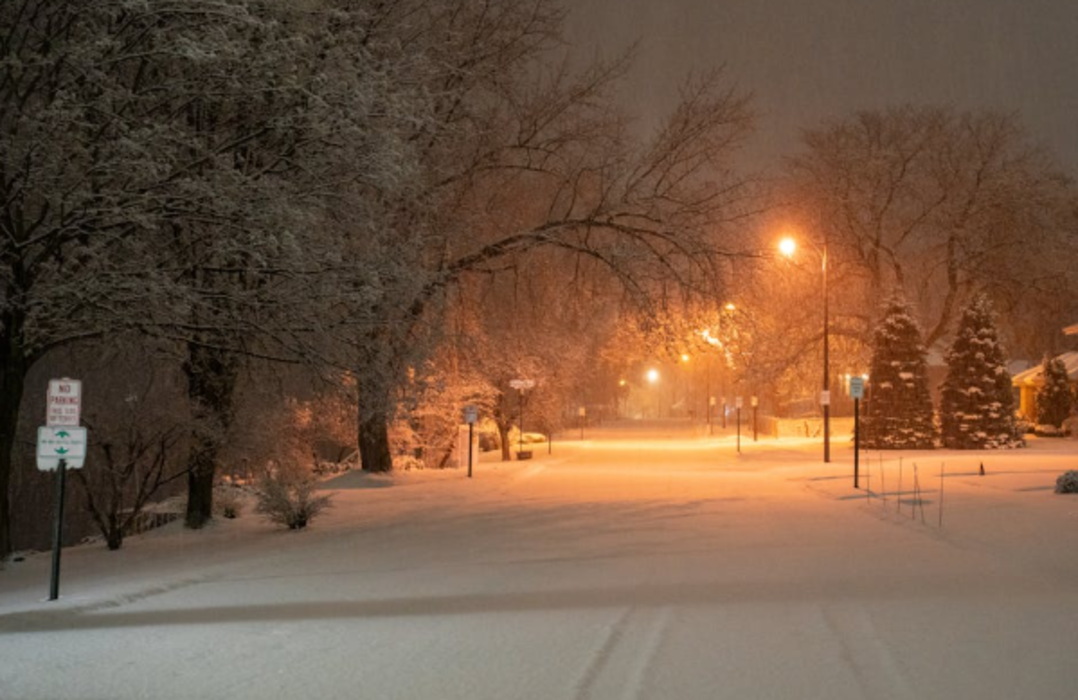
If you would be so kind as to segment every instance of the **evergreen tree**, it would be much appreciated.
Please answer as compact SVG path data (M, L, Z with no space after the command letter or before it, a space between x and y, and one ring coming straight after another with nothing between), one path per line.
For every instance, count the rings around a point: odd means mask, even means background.
M1019 446L1014 415L1014 403L1010 375L1006 368L1004 356L993 321L990 301L983 295L975 298L963 312L954 340L946 356L948 371L942 387L940 414L942 441L946 447L961 449L1006 448Z
M1061 428L1063 423L1070 415L1073 403L1073 399L1066 366L1060 358L1050 359L1046 356L1043 365L1044 384L1038 391L1036 397L1037 419L1038 425Z
M879 449L929 449L935 447L936 431L933 419L933 408L928 386L926 352L921 340L921 332L906 303L898 297L893 297L887 304L883 320L873 333L873 352L864 426L864 447Z

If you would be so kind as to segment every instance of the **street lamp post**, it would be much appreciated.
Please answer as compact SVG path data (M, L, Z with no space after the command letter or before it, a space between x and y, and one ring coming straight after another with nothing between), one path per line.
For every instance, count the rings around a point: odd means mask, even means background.
M827 239L825 234L822 247L819 251L821 256L822 285L823 303L823 374L820 400L823 414L824 446L824 463L830 463L830 418L829 363L829 312L828 271L828 252ZM785 237L779 244L780 252L787 257L791 257L796 249L796 242L791 237Z
M510 387L518 390L519 402L519 420L520 424L519 429L520 434L518 440L518 461L524 453L523 448L524 422L524 392L529 389L535 387L535 381L528 379L516 379L509 382ZM530 457L530 452L527 456Z
M823 410L824 446L824 463L830 463L830 427L829 354L829 305L828 282L828 260L827 241L825 236L822 251L823 324L823 375L821 401Z

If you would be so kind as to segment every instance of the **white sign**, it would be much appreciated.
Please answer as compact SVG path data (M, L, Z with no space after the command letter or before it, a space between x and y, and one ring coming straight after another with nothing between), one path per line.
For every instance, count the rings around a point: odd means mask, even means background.
M849 393L851 398L858 399L862 399L864 396L864 379L860 377L851 377L849 381Z
M713 407L716 405L716 398L712 395L709 399L709 405Z
M820 398L820 402L821 406L830 406L830 391L821 391Z
M87 430L82 427L39 427L37 441L37 466L39 470L46 471L56 470L61 459L65 461L67 468L82 468L85 460L87 440Z
M535 381L528 379L516 379L509 382L510 387L519 391L527 390L533 388L535 385Z
M578 414L581 418L586 416L586 409L584 406L580 406L578 410Z
M757 407L758 405L758 397L754 396L752 397L751 398L751 406L753 407Z
M735 398L735 407L740 410L743 406L743 398L739 396Z
M473 405L466 405L463 410L463 416L465 424L473 424L477 423L478 417L478 408Z
M52 427L79 425L81 405L81 380L65 379L52 379L48 383L46 425Z

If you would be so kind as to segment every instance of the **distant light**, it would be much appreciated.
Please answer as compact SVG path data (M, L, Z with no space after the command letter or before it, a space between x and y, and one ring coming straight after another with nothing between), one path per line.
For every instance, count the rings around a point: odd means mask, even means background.
M779 250L781 254L787 257L791 257L796 250L797 246L796 242L793 238L785 237L779 242Z
M734 311L736 310L736 306L733 302L729 302L724 306L725 310L730 311Z
M682 362L686 362L687 363L691 357L687 354L682 354L681 357Z
M649 369L646 373L646 378L648 382L654 384L659 380L659 373L657 369Z
M618 383L620 387L621 386L624 387L627 383L625 379L620 379Z

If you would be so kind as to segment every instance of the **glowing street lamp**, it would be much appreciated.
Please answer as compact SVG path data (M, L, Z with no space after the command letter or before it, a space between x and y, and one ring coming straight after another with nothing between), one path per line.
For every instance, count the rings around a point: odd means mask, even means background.
M825 236L820 252L821 258L823 304L823 374L821 398L820 400L823 410L824 436L824 463L830 462L830 433L829 350L829 306L828 283L828 261L827 240ZM780 241L778 246L780 253L786 257L792 257L798 247L794 238L786 236Z
M659 379L659 374L658 369L648 369L645 376L648 383L653 384L657 383Z

